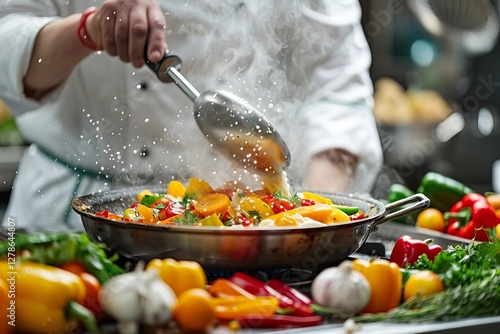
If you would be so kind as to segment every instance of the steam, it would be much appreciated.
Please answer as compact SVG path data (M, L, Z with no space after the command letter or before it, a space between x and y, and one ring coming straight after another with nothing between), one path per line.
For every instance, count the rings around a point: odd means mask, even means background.
M300 154L297 150L301 131L300 125L296 122L301 103L314 92L314 83L307 81L314 66L337 46L331 43L334 29L326 23L311 17L310 12L333 11L325 5L331 1L311 0L251 0L245 1L214 0L210 1L163 1L167 15L169 48L183 59L182 73L201 93L213 88L225 90L243 98L265 115L282 135L291 151L292 164L286 173L293 188L296 176L300 174ZM95 155L109 157L109 162L103 162L102 173L114 175L112 187L153 183L164 183L173 178L184 181L193 176L205 179L215 186L231 181L249 184L262 184L261 178L253 170L242 170L213 149L197 127L193 114L193 104L172 84L161 84L148 68L138 70L130 68L128 75L150 76L149 83L162 91L163 104L153 103L143 96L139 86L129 87L126 96L107 97L114 100L109 107L119 118L111 120L102 117L98 112L86 121L96 127L95 133L85 133L79 140L85 144L86 159ZM141 154L141 146L145 136L155 138L146 148L154 156L155 165L151 165L148 159L130 159ZM142 124L133 124L131 117L139 112L143 119ZM80 152L68 152L68 158L81 158ZM104 53L97 56L107 65L109 61ZM157 126L153 120L161 122L160 132ZM128 139L131 133L138 133ZM156 128L149 133L143 132Z

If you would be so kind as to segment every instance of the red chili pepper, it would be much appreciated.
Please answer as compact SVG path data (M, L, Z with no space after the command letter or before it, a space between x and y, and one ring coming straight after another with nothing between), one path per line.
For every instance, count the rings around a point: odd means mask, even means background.
M310 316L314 314L313 309L309 306L313 303L311 299L299 291L293 288L288 285L277 279L271 279L266 284L275 290L282 295L291 299L294 303L293 307L294 311L290 313L290 315L303 316Z
M426 254L430 261L434 261L435 256L442 251L442 247L438 245L428 245L432 240L428 240L422 241L423 240L414 239L408 235L404 235L397 240L391 253L390 261L396 263L399 267L403 268L407 263L412 264L417 261L418 257L423 254Z
M279 301L279 307L283 309L290 308L294 308L294 301L287 297L283 295L263 282L246 274L242 272L238 272L227 278L232 282L245 290L251 294L255 296L272 296L276 297Z
M317 326L323 324L323 317L318 315L301 317L300 316L282 315L274 315L270 317L264 317L260 315L251 315L244 317L236 319L242 328L276 328L299 327L304 327Z
M447 234L448 234L468 239L474 239L478 241L489 241L488 233L484 230L487 228L492 229L500 224L500 220L496 214L494 207L488 202L485 196L477 193L471 193L466 195L458 202L451 207L450 211L445 213L445 218L448 222Z

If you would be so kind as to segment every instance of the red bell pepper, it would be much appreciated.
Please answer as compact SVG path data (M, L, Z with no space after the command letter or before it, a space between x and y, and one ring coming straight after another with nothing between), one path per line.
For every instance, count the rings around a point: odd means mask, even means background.
M292 310L290 313L297 316L309 316L313 314L313 310L307 305L302 302L298 302L284 295L265 283L253 277L241 272L237 272L227 279L253 295L258 296L271 296L276 297L279 301L279 306L281 309Z
M317 326L323 324L323 317L318 315L306 316L302 317L298 316L286 315L274 315L270 317L265 317L257 315L252 315L236 319L242 328L277 328L298 327L302 327Z
M397 240L391 253L390 261L396 263L399 267L404 268L406 264L412 264L417 261L420 255L426 254L430 261L434 261L435 256L442 251L442 247L438 245L434 244L430 245L431 240L424 240L414 239L408 235L404 235Z
M444 214L445 218L448 222L447 234L456 236L467 239L474 239L477 241L489 241L488 235L485 229L493 229L500 224L500 220L496 214L494 207L488 202L485 196L477 193L471 193L466 195L458 202L453 205L450 210Z

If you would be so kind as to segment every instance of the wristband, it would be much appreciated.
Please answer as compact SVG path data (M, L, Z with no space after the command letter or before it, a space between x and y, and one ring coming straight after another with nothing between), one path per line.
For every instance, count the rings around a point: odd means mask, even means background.
M78 25L77 33L78 37L82 44L91 49L95 51L99 51L100 49L97 45L90 40L86 27L86 22L89 16L95 12L97 8L93 7L90 7L82 13L79 26Z

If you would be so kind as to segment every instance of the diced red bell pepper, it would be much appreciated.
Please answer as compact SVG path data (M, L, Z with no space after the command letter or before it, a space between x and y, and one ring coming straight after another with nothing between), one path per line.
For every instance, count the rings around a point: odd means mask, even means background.
M414 239L408 235L404 235L397 240L391 253L390 261L395 263L402 268L406 266L406 264L412 264L417 261L420 255L426 254L430 261L434 261L435 256L442 251L442 247L436 244L430 245L431 240L424 240Z
M494 208L483 195L476 193L471 193L466 195L458 202L451 207L450 211L444 214L445 218L448 222L447 234L448 234L468 239L474 239L477 241L488 241L489 239L488 235L485 229L493 229L500 224L500 220Z

